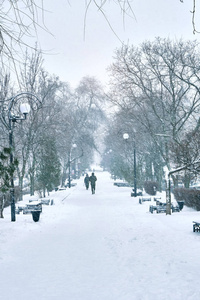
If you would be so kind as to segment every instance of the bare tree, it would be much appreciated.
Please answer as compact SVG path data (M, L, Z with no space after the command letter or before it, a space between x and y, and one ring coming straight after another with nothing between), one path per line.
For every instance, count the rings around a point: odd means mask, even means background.
M34 37L37 35L37 29L40 27L47 30L43 22L43 11L44 13L43 4L43 0L36 1L32 0L18 0L20 1L2 0L0 6L0 14L1 18L0 33L0 56L3 61L5 66L10 66L11 61L14 62L14 66L16 61L21 61L21 56L22 48L27 47L27 46L31 47L29 42L27 42L27 38Z
M116 0L112 1L106 0L90 0L86 1L86 6L84 24L84 36L86 32L87 15L89 10L92 5L95 5L100 13L101 13L109 27L116 37L120 40L117 34L114 29L112 24L109 19L107 15L107 12L109 10L108 5L111 3L109 2L114 2L118 7L119 8L122 15L123 22L125 22L125 17L128 16L132 18L135 18L134 12L131 4L132 0Z
M169 149L169 139L165 139L165 143L161 143L161 139L160 135L170 137L176 144L180 141L182 134L199 124L197 116L200 106L200 95L198 86L200 71L196 63L199 58L198 51L199 47L197 42L180 42L173 43L169 40L163 40L158 38L153 42L145 42L139 47L124 46L116 52L116 60L111 67L113 87L111 96L113 103L117 105L119 109L123 110L127 117L127 120L132 120L132 123L140 123L143 128L144 132L148 132L152 139L157 145L159 150L169 169L170 169Z
M8 0L2 0L0 6L0 14L1 18L0 33L0 51L1 59L5 57L7 62L7 66L9 64L8 60L16 61L21 59L20 53L22 48L31 47L29 42L27 42L27 38L34 37L37 41L37 32L38 28L48 31L45 25L44 20L45 8L42 0L20 0L16 1ZM112 26L109 22L109 20L106 15L106 5L110 2L106 0L99 0L101 1L93 0L86 1L85 16L85 25L88 11L93 3L97 7L99 12L102 14L112 30ZM132 14L133 16L130 0L118 0L114 1L119 7L123 14L123 18L125 15Z
M190 11L192 15L192 21L193 31L194 35L196 33L200 33L196 28L196 5L197 7L196 3L197 4L196 0L191 1L193 2L193 6L191 11ZM184 0L180 0L180 2L184 3Z
M54 76L50 76L42 67L42 61L41 52L35 51L30 54L27 52L24 58L23 68L21 68L20 79L20 84L25 92L30 92L36 95L41 102L39 107L34 107L35 103L30 103L31 107L30 113L26 121L20 125L15 129L15 150L16 156L20 157L18 171L20 187L22 190L23 179L25 174L29 173L31 184L31 193L34 193L34 181L37 159L37 153L39 146L39 139L43 132L49 132L55 127L54 125L57 115L56 116L57 110L55 100L56 94L60 86L60 82L58 78Z
M69 165L69 157L72 150L73 144L76 144L76 159L78 159L86 165L85 162L91 162L93 155L93 151L97 148L95 140L95 133L104 116L102 107L104 98L105 98L101 85L95 78L85 77L81 81L77 88L66 97L66 90L59 100L60 103L62 103L62 107L59 119L58 133L56 138L59 149L62 162L63 172L63 178L62 183L63 185L66 178L66 172Z

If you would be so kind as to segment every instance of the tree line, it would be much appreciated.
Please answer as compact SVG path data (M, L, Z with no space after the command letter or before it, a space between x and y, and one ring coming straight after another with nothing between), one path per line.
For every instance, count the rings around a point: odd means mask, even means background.
M102 166L107 167L114 176L123 178L132 183L134 179L134 169L136 168L138 186L142 188L145 181L158 181L158 188L162 190L165 177L165 170L170 170L185 166L187 167L178 175L173 173L173 182L176 187L180 180L187 188L199 174L199 147L200 139L199 132L200 120L199 116L200 102L199 78L200 74L199 61L199 45L197 41L173 41L169 39L157 38L153 41L146 41L137 47L130 45L124 45L115 51L115 57L113 63L109 66L110 78L109 88L106 94L99 82L95 78L87 77L83 78L75 89L71 89L68 83L59 81L59 77L50 75L42 66L42 53L34 50L31 54L26 53L23 65L20 70L20 88L16 89L9 74L5 74L1 71L0 89L1 97L0 106L1 116L0 120L1 124L1 171L5 171L6 179L9 175L9 166L8 153L12 150L16 159L15 165L10 167L15 168L15 175L19 182L19 198L22 198L23 178L29 178L31 196L37 190L44 194L60 184L65 185L70 166L75 160L79 165L80 171L90 167L93 157L94 149L102 153ZM16 122L14 130L14 149L7 149L9 136L7 124L9 98L21 91L33 92L40 99L41 105L34 107L34 103L26 121L22 122ZM104 136L102 152L98 142L102 139L97 135L99 127ZM5 193L5 186L9 185L2 175L1 180L1 191ZM129 139L123 140L123 133L128 133ZM134 149L136 153L137 162L134 166Z
M16 120L13 130L13 148L6 151L12 151L17 162L14 175L19 183L19 199L22 199L23 183L25 177L30 183L30 194L33 195L35 191L39 191L43 195L59 185L65 185L69 167L72 163L76 163L76 168L78 168L80 173L90 166L93 160L93 152L97 147L94 134L98 128L99 122L105 118L104 114L103 105L105 97L100 83L95 78L89 77L83 77L76 89L71 89L68 83L60 81L58 76L51 75L42 67L42 55L40 51L32 51L31 54L27 52L24 58L24 62L20 70L19 87L13 83L9 74L6 74L1 71L0 78L0 91L1 95L0 106L0 148L2 152L0 159L1 178L0 187L2 193L1 201L5 203L5 186L9 187L7 179L9 174L8 172L9 162L8 156L2 155L8 147L9 139L8 115L10 99L17 94L23 92L27 92L37 96L40 101L39 107L32 101L30 101L31 110L24 122ZM17 115L20 102L27 101L26 94L16 104L14 111ZM76 148L72 147L75 143Z
M1 16L4 21L0 29L0 53L1 61L0 84L0 134L0 165L1 177L0 188L3 195L9 187L8 179L13 173L19 180L19 198L22 198L23 178L29 177L31 195L36 190L40 190L44 194L60 183L64 186L70 163L76 159L84 169L90 165L93 150L99 150L95 140L95 136L99 127L107 133L104 140L104 151L102 165L108 166L113 174L129 181L133 181L134 161L133 148L137 154L137 178L141 188L145 180L157 180L162 187L165 166L169 170L183 165L188 166L182 175L182 179L187 188L199 171L199 44L195 41L174 41L158 38L154 42L147 41L137 47L123 44L120 48L116 50L113 64L109 67L110 77L110 88L106 95L101 85L95 78L87 77L83 78L77 88L72 90L68 83L60 81L59 77L49 74L42 66L43 61L42 54L36 47L31 48L24 54L20 50L27 46L23 37L33 36L39 26L47 30L42 22L44 13L43 2L39 4L34 1L14 1L4 0L0 7ZM38 106L32 101L30 114L25 122L16 122L14 129L14 140L12 149L8 148L9 131L8 122L8 107L10 99L21 91L36 94L42 105ZM108 1L90 1L86 6L86 14L92 3L98 7L100 13L104 15L107 22L105 8ZM130 1L115 1L124 15L131 12L134 16ZM9 154L12 150L16 159L12 166L9 162ZM11 70L16 74L17 84L12 81ZM129 139L124 142L123 137L124 132L129 134ZM174 175L173 179L175 186L178 182L178 177ZM1 208L6 198L2 197ZM18 61L22 62L19 66Z
M124 45L115 51L114 63L109 67L110 77L110 89L107 96L115 108L115 113L111 116L105 141L106 146L103 164L109 162L111 171L120 177L133 182L134 166L133 158L134 148L136 148L137 158L137 176L139 187L143 186L145 180L156 180L161 188L164 177L163 168L169 170L183 166L187 166L181 174L181 179L185 187L189 186L199 173L200 154L199 150L200 102L200 90L199 43L195 41L174 40L157 38L153 41L146 41L137 47L132 45ZM174 173L173 178L174 185L177 186L180 176ZM130 138L126 141L123 140L123 133L128 133Z
M22 198L23 181L25 176L29 178L31 195L37 190L42 190L44 194L60 183L64 185L70 164L76 160L83 170L89 166L92 160L94 149L98 150L95 142L94 135L99 123L105 116L102 108L105 95L100 84L96 79L88 77L83 79L75 90L71 89L68 83L61 82L57 76L50 75L42 66L42 55L36 46L32 47L29 39L37 40L37 32L39 28L48 31L44 21L45 9L43 1L17 1L3 0L0 6L1 23L0 30L0 61L1 65L0 80L0 92L1 96L0 103L0 148L1 154L0 168L1 176L0 181L1 201L1 216L6 199L5 194L9 187L9 176L17 176L19 183L19 198ZM34 102L30 101L31 111L26 122L15 121L12 150L8 148L9 132L9 122L8 118L9 102L14 96L22 92L35 94L42 104L37 107ZM92 1L86 4L85 19L91 4L97 6L100 13L102 13L109 25L104 8L107 1L100 2ZM116 3L125 15L131 8L129 1L117 1ZM12 166L9 161L10 152L16 159ZM11 73L15 75L17 83L13 83ZM13 113L18 113L17 104ZM24 55L24 48L28 49ZM72 149L75 143L77 148Z

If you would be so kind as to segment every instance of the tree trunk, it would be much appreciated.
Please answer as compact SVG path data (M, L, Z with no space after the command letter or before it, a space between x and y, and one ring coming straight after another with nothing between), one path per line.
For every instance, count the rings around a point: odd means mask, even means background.
M3 213L5 201L5 196L4 194L0 200L0 218L4 218Z
M30 174L30 195L33 196L34 195L35 187L34 189L35 183L35 178L33 174Z
M23 177L21 176L19 176L19 201L22 201L23 199Z
M63 168L62 175L61 184L62 188L65 184L65 182L67 178L67 174L68 162L66 163L65 161Z
M185 175L183 179L184 186L185 188L189 188L191 179L191 177L190 173L185 172Z
M3 213L3 200L0 200L0 218L4 218Z
M174 175L171 175L171 177L173 181L174 188L177 188L178 186L178 176Z
M31 196L34 195L35 189L35 156L33 155L32 165L29 167L30 185L30 194Z

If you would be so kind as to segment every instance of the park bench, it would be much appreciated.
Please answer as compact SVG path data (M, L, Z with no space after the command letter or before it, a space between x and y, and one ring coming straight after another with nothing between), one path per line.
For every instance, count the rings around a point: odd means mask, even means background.
M34 199L29 199L29 203L27 204L22 204L17 206L15 210L16 214L21 214L19 213L23 212L23 214L28 214L32 212L33 211L38 211L42 212L42 205L52 205L54 204L54 200L49 198L32 198Z
M166 203L164 203L160 201L161 199L161 197L154 197L154 201L156 201L156 205L154 209L152 209L151 207L150 212L154 210L156 210L158 214L159 213L162 212L166 212ZM180 212L180 207L177 205L172 204L171 207L172 213L175 212Z
M161 201L160 202L161 198L154 198L154 201L156 201L156 205L163 205L163 204L166 204ZM155 199L157 199L155 200Z
M149 212L154 213L152 212L157 211L157 206L151 205L149 207Z
M156 210L157 213L165 213L166 211L166 203L164 203L160 202L159 205L156 205L157 209Z
M158 213L165 213L166 211L166 203L163 203L159 201L159 204L155 205L150 205L149 210L149 212L153 213L155 211ZM174 206L172 203L171 207L172 213L175 212L180 212L180 210L179 206Z
M23 212L23 214L27 214L31 213L31 211L30 207L29 207L26 205L18 205L20 206L16 207L15 212L17 214L21 214L19 213Z
M125 182L114 182L114 185L120 187L130 187L130 184L129 184Z
M37 201L41 202L42 205L52 205L53 203L53 199L47 198L41 198Z
M26 205L18 205L18 207L16 207L15 212L16 214L20 214L22 212L26 209Z
M149 208L149 212L153 213L155 211L158 213L166 212L166 203L159 202L161 203L154 205L150 205Z
M154 197L153 200L156 201L161 202L161 197Z
M40 217L40 213L42 212L42 205L53 205L54 203L53 199L45 198L41 198L39 199L30 199L28 204L23 205L18 205L15 210L16 214L20 214L20 212L23 212L23 214L32 214L33 220L36 222L38 222Z
M69 187L69 183L68 182L65 186L65 188L58 188L59 192L60 191L64 189ZM74 187L78 184L76 183L72 183L71 181L70 186L70 187Z
M34 211L38 211L42 212L42 203L39 201L33 201L33 202L26 204L27 213Z
M172 204L172 207L171 205L172 212L180 212L180 208L177 204L176 206Z
M32 212L33 211L38 211L42 212L42 203L38 201L31 201L30 203L23 205L18 205L18 208L17 206L15 212L18 214L20 214L20 212L23 212L23 214L28 214Z
M151 201L151 197L140 197L139 199L139 203L142 204L142 202L149 201Z
M199 232L200 232L200 222L193 221L194 225L193 223L193 232L196 232L194 231Z
M20 212L23 212L23 214L32 214L33 220L36 222L38 222L40 217L40 213L42 212L42 203L38 201L31 201L31 202L25 205L19 205L15 210L16 214L20 214Z
M39 200L37 199L39 198L34 197L34 198L29 199L29 203L31 203Z

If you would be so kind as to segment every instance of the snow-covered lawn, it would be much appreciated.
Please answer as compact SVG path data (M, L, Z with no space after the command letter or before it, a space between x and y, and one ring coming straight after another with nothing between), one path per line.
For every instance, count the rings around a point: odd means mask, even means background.
M83 182L83 177L77 182L77 186L63 191L52 192L50 196L54 201L56 205L48 206L43 205L43 211L38 222L33 222L31 215L16 215L17 222L10 222L10 208L5 209L4 214L5 218L0 220L0 295L2 300L20 300L24 299L33 300L162 300L200 300L199 278L200 270L199 254L200 250L200 233L192 231L192 220L200 221L200 213L186 207L180 212L173 213L171 216L164 214L149 213L149 201L139 205L138 198L130 197L131 188L114 186L109 174L105 172L97 172L97 187L96 194L92 195L90 190L86 191ZM27 195L23 202L28 202L29 197Z

